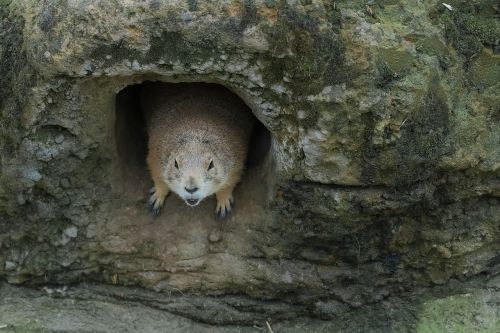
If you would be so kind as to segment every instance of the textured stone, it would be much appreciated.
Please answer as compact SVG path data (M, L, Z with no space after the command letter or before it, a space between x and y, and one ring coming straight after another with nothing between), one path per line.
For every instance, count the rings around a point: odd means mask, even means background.
M403 297L389 297L379 302L355 310L338 301L321 301L314 304L313 314L322 318L303 318L309 308L301 305L293 305L281 302L260 302L241 296L217 297L189 296L178 293L165 294L142 290L138 288L81 284L68 287L44 287L37 290L0 284L0 327L3 332L138 332L258 332L269 331L269 326L275 332L303 333L308 332L328 333L345 331L383 333L387 332L410 333L445 332L497 332L499 327L500 292L486 289L483 282L476 279L464 284L455 282L450 286L418 290Z
M416 288L498 271L500 252L500 148L498 22L494 1L486 0L471 6L467 1L452 1L453 11L434 1L413 2L393 0L372 2L326 1L129 1L121 3L101 1L39 1L0 1L0 263L16 262L15 270L0 264L0 277L14 284L71 283L87 279L119 285L135 285L158 291L223 296L234 294L304 306L317 316L331 317L338 303L355 309ZM250 167L235 193L236 211L224 224L212 220L213 199L203 201L197 209L188 209L174 196L168 198L162 215L154 220L145 209L150 178L144 164L144 134L128 108L134 108L134 88L124 88L146 81L207 82L225 85L243 99L273 138L269 153L258 166Z

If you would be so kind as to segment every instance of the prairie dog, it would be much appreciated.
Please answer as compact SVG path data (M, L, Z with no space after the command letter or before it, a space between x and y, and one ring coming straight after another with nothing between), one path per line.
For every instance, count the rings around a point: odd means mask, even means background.
M215 193L217 201L215 213L220 218L225 218L230 212L234 203L232 192L240 179L244 168L248 144L253 124L253 118L246 105L237 97L222 86L210 84L186 83L177 84L157 83L146 83L141 92L141 103L146 119L149 137L147 162L154 184L149 200L149 204L153 214L158 214L168 193L172 190L190 206L196 206L205 198Z

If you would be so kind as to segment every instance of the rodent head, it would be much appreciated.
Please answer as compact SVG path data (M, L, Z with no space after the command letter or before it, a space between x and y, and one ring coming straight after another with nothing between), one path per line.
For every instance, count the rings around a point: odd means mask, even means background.
M188 206L196 206L205 198L217 192L224 183L227 178L227 172L221 160L214 154L201 147L191 147L188 149L184 148L172 153L164 166L164 179L170 189L181 197L185 201Z

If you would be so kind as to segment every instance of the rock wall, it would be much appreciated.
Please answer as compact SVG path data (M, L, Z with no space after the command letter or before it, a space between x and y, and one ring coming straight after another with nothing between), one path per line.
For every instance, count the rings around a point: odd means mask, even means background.
M303 306L302 311L325 318L343 309L354 308L421 287L498 271L500 266L500 99L498 95L500 71L498 6L495 1L449 1L453 11L435 1L227 1L59 1L19 1L0 1L0 276L10 283L32 285L90 281L141 286L158 291L224 295L243 295ZM117 97L126 87L146 81L221 83L242 98L271 135L272 143L265 161L249 169L236 193L237 211L223 224L212 219L213 202L207 199L198 210L187 209L176 197L169 198L160 218L154 220L146 211L146 194L151 182L139 154L117 149L125 126L117 121L121 106L133 107L133 94L122 105Z
M305 318L297 316L298 310L304 306L289 307L279 302L264 303L239 297L212 298L200 296L168 295L128 287L85 285L54 288L45 287L41 290L5 285L0 285L0 321L3 333L25 332L64 333L125 332L167 333L174 332L207 333L247 333L270 332L269 326L273 332L302 333L362 332L377 333L480 332L498 332L500 328L500 281L498 277L486 283L480 277L464 283L455 281L444 286L438 286L400 297L391 297L381 302L354 309L346 313L343 305L333 302L320 302L319 311L336 308L335 317ZM221 322L226 325L208 325ZM331 315L331 311L319 313Z

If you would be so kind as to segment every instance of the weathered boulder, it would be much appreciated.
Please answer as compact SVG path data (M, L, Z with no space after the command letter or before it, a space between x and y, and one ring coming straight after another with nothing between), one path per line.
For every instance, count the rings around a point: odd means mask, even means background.
M367 2L306 0L296 1L76 1L60 0L37 2L0 0L0 277L16 285L63 284L84 281L139 286L158 291L202 294L206 296L242 295L287 303L295 310L324 318L423 286L446 283L450 278L465 279L480 273L496 274L500 266L500 71L498 6L495 1L486 0L473 4L461 0L451 1L452 10L435 1L387 1ZM213 201L207 200L193 211L172 195L159 218L155 219L146 211L146 195L151 182L144 164L144 134L137 117L133 85L146 81L203 82L222 84L242 98L271 135L271 145L263 161L249 168L236 193L237 208L232 218L221 224L212 218Z

